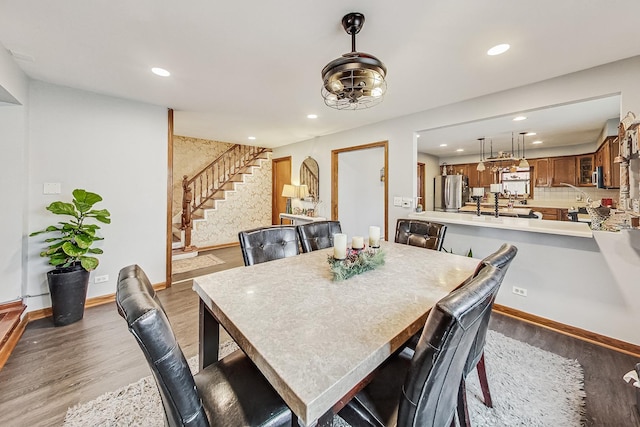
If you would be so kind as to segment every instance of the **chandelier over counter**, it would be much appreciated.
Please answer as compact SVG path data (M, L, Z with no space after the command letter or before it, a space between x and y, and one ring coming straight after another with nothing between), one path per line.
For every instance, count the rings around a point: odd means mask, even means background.
M342 20L342 26L352 39L352 50L327 64L322 71L323 86L321 91L326 105L339 110L347 109L352 110L371 107L380 103L386 91L385 75L387 71L385 65L373 55L356 51L356 35L362 28L365 18L363 14L354 12L344 16Z

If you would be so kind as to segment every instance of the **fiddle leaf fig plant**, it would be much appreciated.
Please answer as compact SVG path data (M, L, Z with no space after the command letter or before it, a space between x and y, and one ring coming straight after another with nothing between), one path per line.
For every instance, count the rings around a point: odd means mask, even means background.
M74 189L73 194L73 199L72 203L57 201L51 203L46 209L54 214L70 216L69 221L61 221L42 230L31 233L30 237L45 233L55 233L55 237L48 238L43 242L50 243L47 249L40 253L40 257L49 257L49 263L58 268L69 267L79 262L84 269L88 271L94 270L99 265L99 259L91 255L103 253L102 249L90 247L96 241L104 239L96 235L96 230L100 229L99 225L86 223L85 220L92 219L107 224L111 222L109 210L103 209L98 210L92 209L95 204L103 200L100 195L81 189Z

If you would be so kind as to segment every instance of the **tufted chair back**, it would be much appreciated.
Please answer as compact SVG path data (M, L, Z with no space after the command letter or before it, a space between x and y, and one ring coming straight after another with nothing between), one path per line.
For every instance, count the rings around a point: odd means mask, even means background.
M248 266L274 260L297 255L299 254L299 245L297 235L296 227L292 225L290 226L275 226L259 228L239 232L239 239L245 265Z
M329 248L333 246L333 235L341 232L341 226L339 221L318 221L297 226L297 230L303 252L305 253L321 249Z
M449 426L455 415L459 388L466 360L485 313L490 310L495 290L499 287L504 275L504 271L488 265L470 282L452 292L438 302L430 312L410 365L400 401L397 426Z
M194 381L186 360L178 344L167 317L143 271L136 264L122 269L117 283L116 302L119 314L127 321L129 329L136 339L148 362L158 387L165 412L165 421L168 426L210 426Z
M427 221L407 219L398 219L396 229L395 242L399 243L412 245L440 251L442 247L446 230L446 225Z

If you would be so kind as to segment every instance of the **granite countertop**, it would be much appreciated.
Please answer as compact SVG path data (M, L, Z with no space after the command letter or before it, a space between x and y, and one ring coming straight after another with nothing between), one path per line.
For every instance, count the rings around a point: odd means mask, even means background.
M514 207L533 208L531 207L549 208L568 209L572 207L578 208L579 207L586 207L586 201L566 200L543 200L527 199L527 205L519 204L519 200L514 203ZM481 206L488 206L493 207L494 205L493 199L481 202ZM499 199L499 206L507 206L508 202L508 199ZM466 206L475 206L475 202L466 202Z

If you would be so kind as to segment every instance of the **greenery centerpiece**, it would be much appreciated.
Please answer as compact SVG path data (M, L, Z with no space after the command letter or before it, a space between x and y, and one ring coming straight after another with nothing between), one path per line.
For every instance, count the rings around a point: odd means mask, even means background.
M103 200L100 195L81 189L74 189L72 203L57 201L51 203L46 209L54 214L71 217L68 221L61 221L42 230L31 233L30 237L46 233L53 233L53 237L43 240L49 245L39 256L49 258L49 264L57 267L47 273L47 277L52 301L53 321L56 326L66 325L80 320L83 316L90 271L94 270L99 264L99 260L94 255L103 253L102 249L93 247L94 242L104 239L95 233L101 228L96 224L86 222L91 219L108 225L111 221L109 211L105 209L93 209L94 205Z
M344 260L335 259L332 254L328 256L327 261L333 274L333 281L340 281L348 279L354 276L377 268L385 263L385 253L380 249L367 248L362 250L349 249Z

